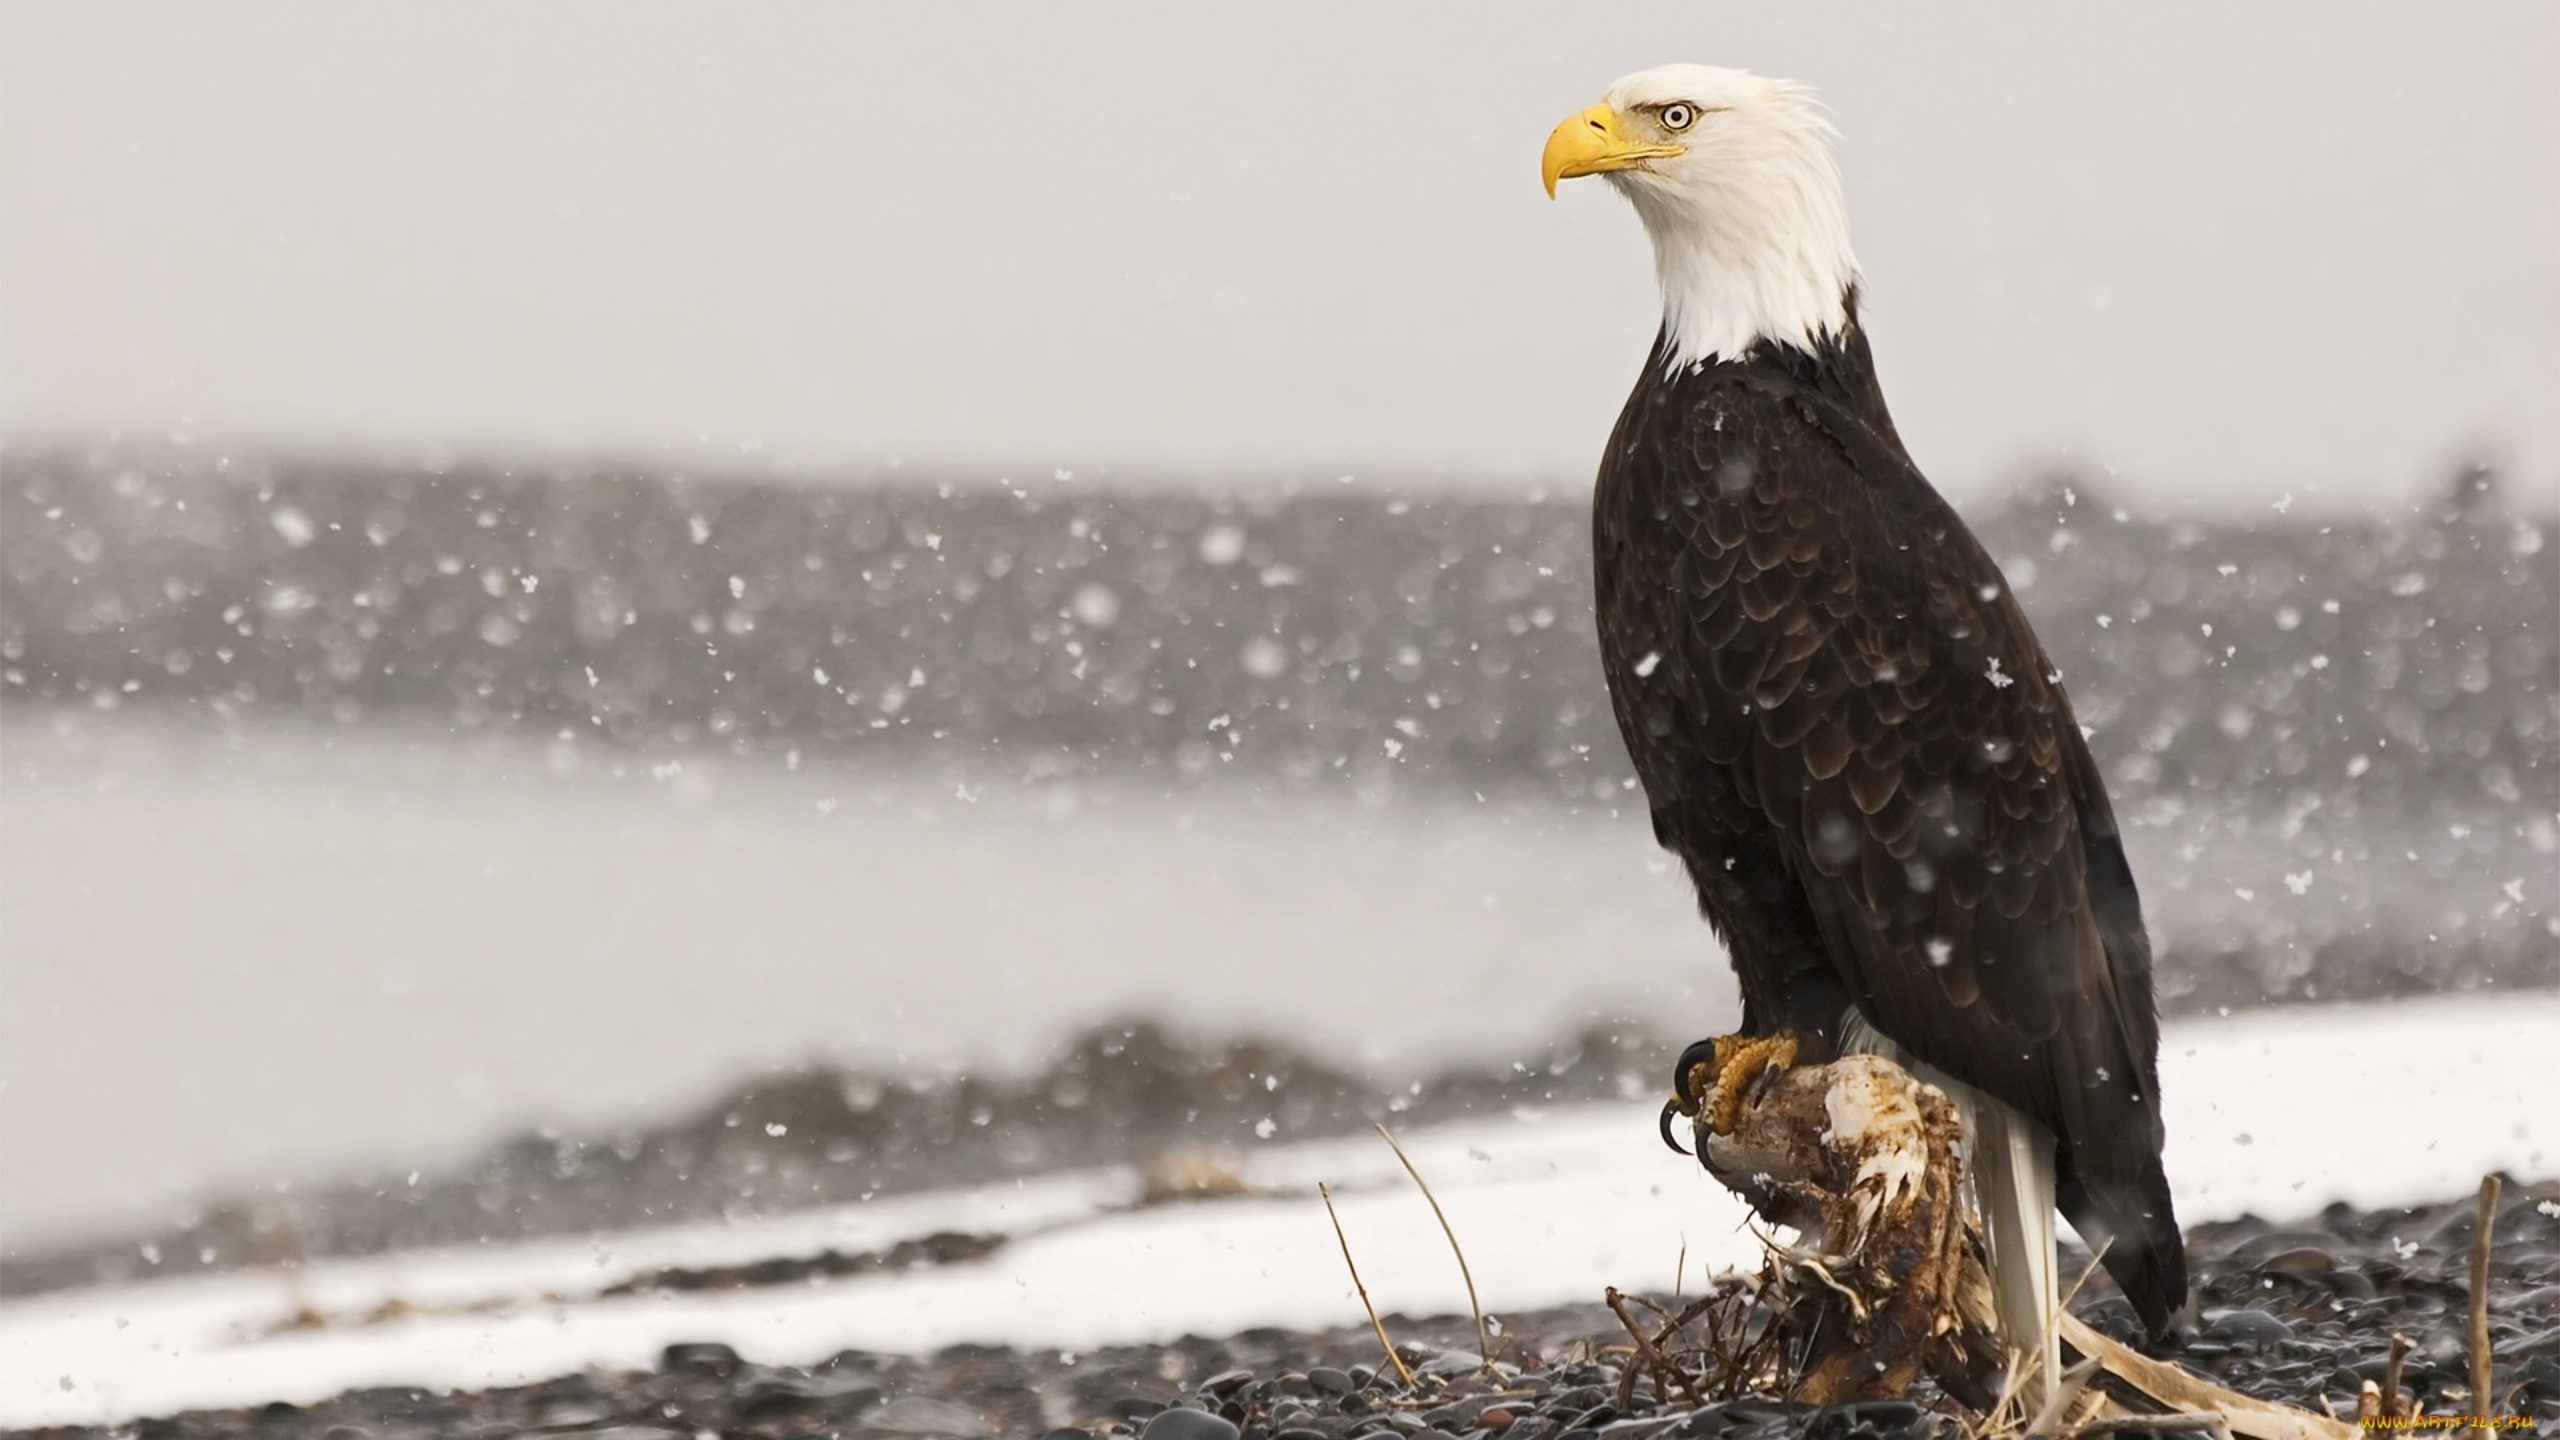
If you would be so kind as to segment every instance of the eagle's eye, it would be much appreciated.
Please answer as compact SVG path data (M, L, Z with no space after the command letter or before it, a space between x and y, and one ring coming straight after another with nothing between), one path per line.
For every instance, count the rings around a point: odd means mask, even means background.
M1677 132L1686 130L1695 120L1698 111L1686 102L1676 102L1664 107L1659 113L1660 120L1666 129Z

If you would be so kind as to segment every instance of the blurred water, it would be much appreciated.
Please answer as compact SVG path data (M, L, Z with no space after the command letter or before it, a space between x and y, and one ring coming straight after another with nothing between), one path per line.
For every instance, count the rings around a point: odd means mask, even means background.
M166 1221L210 1194L453 1164L504 1133L602 1133L690 1109L745 1075L820 1059L891 1073L1032 1069L1074 1030L1116 1015L1147 1014L1213 1034L1267 1033L1294 1049L1392 1076L1538 1055L1550 1041L1621 1016L1670 1039L1721 1031L1736 1011L1729 971L1640 817L1598 803L1273 793L1246 787L898 778L866 765L634 753L590 744L299 729L242 733L63 711L0 722L0 1247ZM2501 839L2369 826L2352 858L2296 862L2283 848L2288 816L2227 807L2135 822L2128 838L2164 955L2160 991L2172 1012L2302 990L2346 996L2516 982L2482 956L2412 943L2425 926L2499 914L2517 932L2554 906L2555 873Z
M230 735L75 716L0 723L0 989L0 1154L0 1241L166 1215L210 1187L443 1162L516 1126L604 1127L693 1105L752 1070L829 1056L886 1070L1030 1066L1074 1027L1138 1011L1223 1032L1261 1030L1336 1059L1407 1073L1450 1058L1532 1053L1598 1015L1659 1015L1702 1030L1730 1018L1730 979L1641 822L1522 803L1358 803L1105 783L1023 790L888 778L867 771L389 735Z

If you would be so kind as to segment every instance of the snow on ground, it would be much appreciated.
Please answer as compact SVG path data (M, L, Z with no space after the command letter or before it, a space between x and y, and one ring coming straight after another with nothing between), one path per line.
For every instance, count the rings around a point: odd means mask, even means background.
M1355 1321L1360 1313L1313 1184L1329 1181L1361 1272L1382 1312L1463 1313L1467 1299L1436 1223L1381 1142L1367 1138L1272 1146L1241 1159L1250 1196L1136 1208L1134 1176L1097 1170L759 1221L318 1263L296 1272L239 1274L44 1295L0 1305L0 1427L95 1422L192 1408L312 1400L361 1384L472 1388L534 1380L593 1366L648 1366L674 1340L723 1340L762 1363L811 1363L842 1349L921 1350L964 1341L1078 1348L1272 1325L1307 1327ZM2172 1176L2184 1220L2305 1214L2334 1199L2372 1208L2460 1195L2492 1168L2545 1177L2560 1159L2560 996L2478 996L2368 1008L2256 1012L2171 1026L2162 1046ZM1486 1306L1497 1312L1594 1297L1605 1284L1668 1290L1685 1274L1757 1260L1737 1202L1654 1140L1654 1106L1632 1103L1513 1115L1401 1136L1463 1241ZM1016 1236L982 1261L814 1284L603 1299L603 1288L655 1269L871 1249L945 1229Z

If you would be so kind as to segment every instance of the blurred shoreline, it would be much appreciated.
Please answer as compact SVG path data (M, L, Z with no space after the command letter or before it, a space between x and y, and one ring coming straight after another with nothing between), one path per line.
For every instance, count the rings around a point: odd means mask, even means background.
M1528 788L1560 799L1614 798L1630 777L1610 721L1591 634L1587 515L1581 494L1541 500L1400 496L1353 485L1216 496L998 482L839 489L595 467L406 466L14 445L0 457L0 701L345 725L398 716L463 732L518 730L626 745L954 760L1023 780L1130 771L1188 780L1239 762L1286 786ZM2491 472L2472 468L2408 522L2140 517L2079 479L2059 476L1968 517L2013 581L2066 677L2122 809L2197 790L2322 786L2335 797L2404 806L2477 793L2512 804L2560 750L2559 548L2548 544L2552 518L2510 512Z

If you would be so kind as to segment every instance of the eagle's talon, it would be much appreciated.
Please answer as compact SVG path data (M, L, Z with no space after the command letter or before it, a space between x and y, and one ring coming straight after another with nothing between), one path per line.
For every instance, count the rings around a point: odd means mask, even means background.
M1783 1032L1766 1037L1728 1036L1692 1043L1682 1054L1675 1068L1674 1097L1667 1103L1661 1125L1665 1139L1675 1150L1681 1148L1672 1140L1670 1115L1676 1113L1694 1118L1700 1127L1714 1135L1730 1134L1747 1099L1774 1075L1794 1064L1798 1051L1795 1037Z
M1684 1049L1674 1066L1674 1105L1682 1115L1695 1117L1704 1091L1720 1067L1719 1057L1723 1040L1709 1039L1694 1042Z
M1680 1099L1676 1096L1664 1103L1659 1122L1661 1138L1668 1148L1686 1157L1693 1154L1678 1142L1673 1127L1674 1118L1691 1113L1682 1109Z
M1747 1098L1762 1078L1792 1065L1798 1052L1794 1036L1783 1033L1757 1038L1727 1037L1728 1044L1719 1045L1717 1074L1712 1099L1702 1113L1702 1121L1712 1134L1729 1135Z

